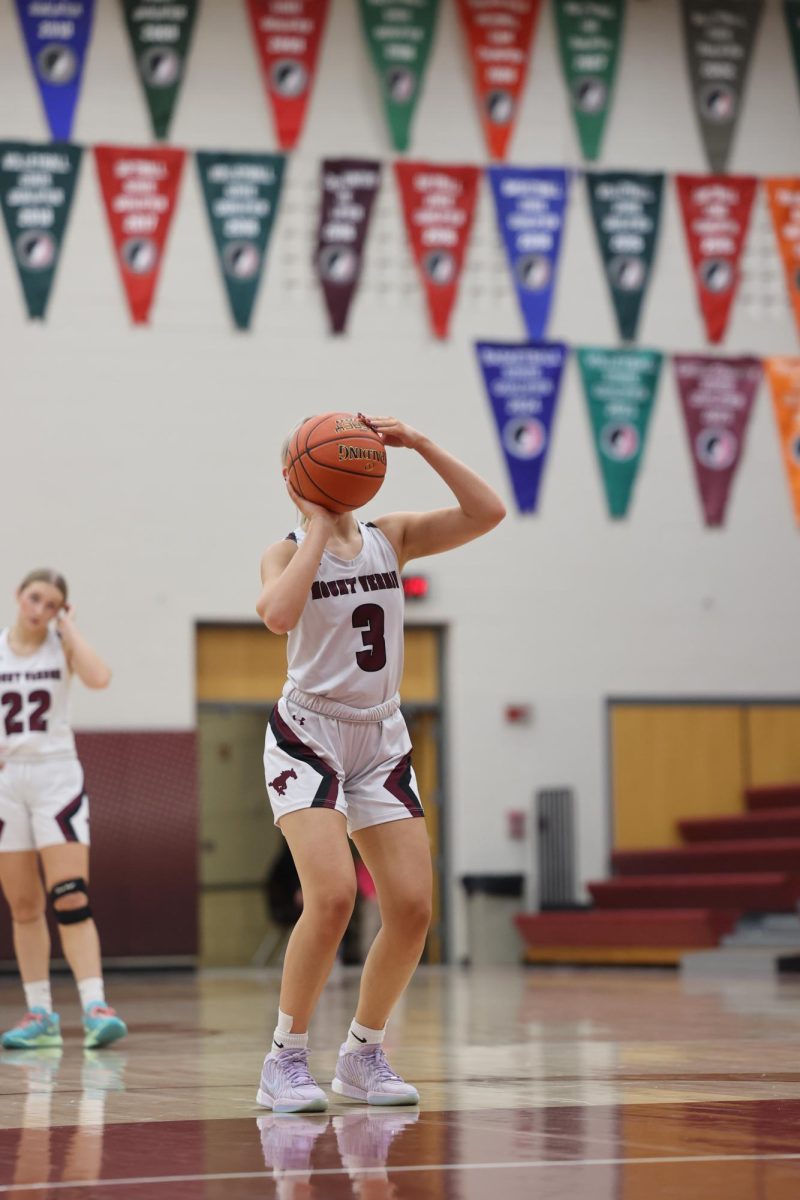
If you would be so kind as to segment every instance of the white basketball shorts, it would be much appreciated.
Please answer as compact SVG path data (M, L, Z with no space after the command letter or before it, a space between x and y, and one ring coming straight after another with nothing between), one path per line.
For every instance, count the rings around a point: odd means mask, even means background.
M398 710L384 720L359 723L322 716L283 697L274 708L267 730L264 759L267 788L276 824L288 813L305 808L326 808L344 813L349 833L386 822L424 816L411 760L411 741L402 715Z
M11 758L0 771L0 852L32 850L52 845L74 842L89 845L89 801L84 789L84 775L80 762L73 758L43 759L16 762Z

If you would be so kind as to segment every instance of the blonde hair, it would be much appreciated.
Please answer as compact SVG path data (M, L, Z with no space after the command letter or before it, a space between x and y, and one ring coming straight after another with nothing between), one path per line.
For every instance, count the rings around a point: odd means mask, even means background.
M289 431L284 440L281 447L281 462L284 467L287 465L289 447L293 437L298 431L311 417L304 417ZM305 529L309 523L309 518L301 512L299 514L299 523L301 528Z
M28 587L37 582L46 583L58 589L61 593L65 604L68 598L68 587L65 578L55 570L43 568L30 571L20 583L18 593L24 592Z

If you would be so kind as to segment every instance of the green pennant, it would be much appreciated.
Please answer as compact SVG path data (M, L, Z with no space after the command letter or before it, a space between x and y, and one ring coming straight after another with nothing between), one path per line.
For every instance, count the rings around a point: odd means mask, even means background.
M33 318L44 318L73 197L83 148L69 143L36 144L24 142L2 141L0 145L0 201L29 315Z
M197 152L197 164L210 223L235 324L240 329L248 328L265 261L267 246L279 202L285 164L284 155Z
M800 83L800 0L785 0L784 5L785 16L789 32L791 44L793 51L798 83Z
M648 427L657 389L662 360L661 353L647 350L611 350L580 348L577 353L610 515L614 518L624 517L627 512L633 487L643 453Z
M554 0L562 65L584 158L594 161L599 157L605 124L611 101L625 15L625 0L606 0L599 4L594 0Z
M409 148L411 122L420 93L434 32L439 0L359 0L362 26L379 79L386 114L394 147L399 152Z
M649 280L659 229L664 176L659 173L609 172L586 172L586 179L592 215L617 318L621 338L627 342L635 339L643 300Z
M149 107L154 135L159 140L167 138L173 111L181 84L199 0L122 0L123 10L137 69Z

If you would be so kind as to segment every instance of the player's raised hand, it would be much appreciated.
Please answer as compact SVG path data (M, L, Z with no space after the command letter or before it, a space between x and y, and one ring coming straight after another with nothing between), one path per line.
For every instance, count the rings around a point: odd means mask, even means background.
M298 494L287 478L286 482L287 490L292 501L299 511L310 520L315 517L318 521L326 521L332 524L335 519L335 514L322 506L309 501Z
M390 447L398 447L415 448L420 442L422 435L408 425L393 417L366 416L359 412L358 417L380 435L386 445Z

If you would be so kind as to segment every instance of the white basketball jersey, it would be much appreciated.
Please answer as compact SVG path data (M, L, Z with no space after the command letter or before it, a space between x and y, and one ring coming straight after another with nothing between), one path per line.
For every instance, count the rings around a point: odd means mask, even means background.
M75 757L76 749L68 712L70 675L61 639L54 630L48 629L47 636L39 649L33 655L17 656L9 646L8 629L0 633L0 756L18 761L57 757Z
M300 619L288 636L288 676L290 685L303 691L323 696L354 708L364 709L385 703L397 694L403 669L403 632L404 598L398 561L391 543L376 526L358 522L364 545L354 560L343 560L325 550ZM300 544L305 532L299 528L290 536Z

